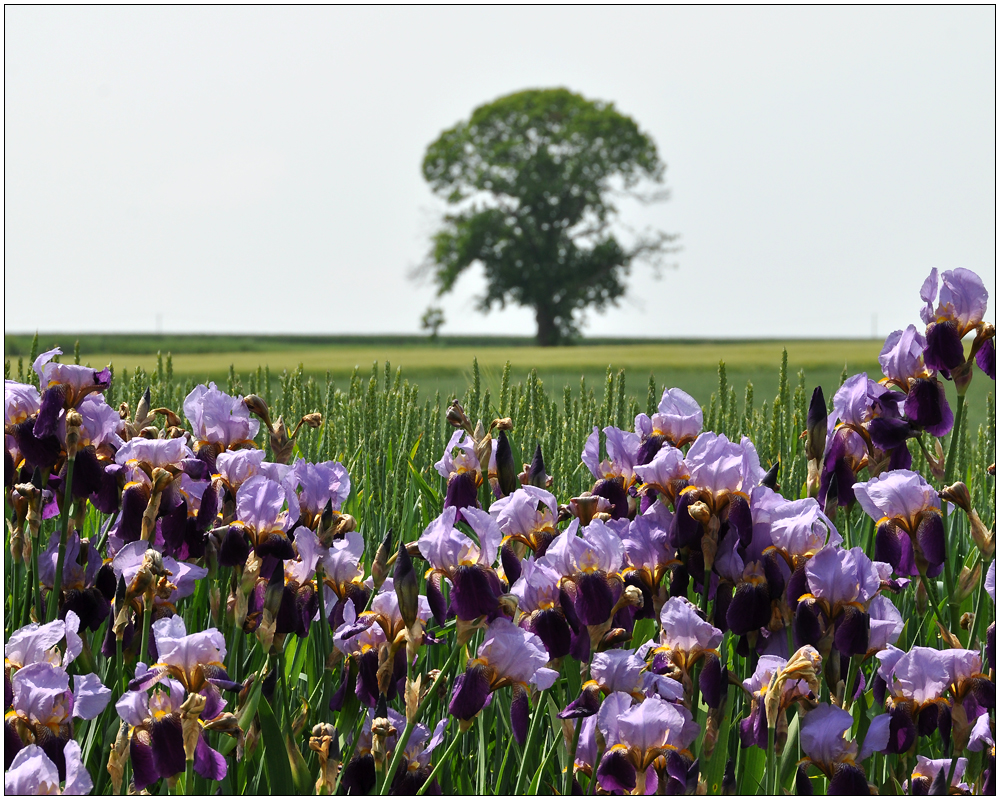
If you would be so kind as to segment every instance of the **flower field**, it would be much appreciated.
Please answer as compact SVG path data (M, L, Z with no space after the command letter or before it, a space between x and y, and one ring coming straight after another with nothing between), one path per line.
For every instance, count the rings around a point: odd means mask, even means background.
M514 366L476 360L464 394L425 396L389 366L342 380L244 366L207 385L177 375L170 360L119 373L87 367L56 350L35 353L5 375L5 788L8 793L333 794L812 794L995 794L995 351L984 286L974 272L960 269L933 274L898 303L913 303L913 323L866 357L881 370L844 375L818 386L776 363L777 392L755 397L719 368L705 406L677 385L627 386L624 370L550 396L536 373L513 383ZM971 424L966 397L986 395L985 420Z

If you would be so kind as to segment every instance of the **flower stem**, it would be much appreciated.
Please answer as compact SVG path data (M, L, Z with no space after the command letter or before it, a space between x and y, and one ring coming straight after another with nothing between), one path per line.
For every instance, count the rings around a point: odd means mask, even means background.
M945 481L948 485L954 481L954 470L958 449L958 445L961 434L964 413L965 397L960 394L957 398L955 415L949 447L945 465Z
M578 718L576 722L572 746L570 753L566 777L564 783L564 789L563 794L567 796L571 794L572 784L574 773L575 758L581 733L582 725L582 718Z
M193 759L186 761L185 782L185 792L187 795L191 795L195 794L194 785L194 762Z
M769 725L768 732L767 767L766 772L767 778L765 786L765 793L772 795L777 794L778 785L780 781L778 779L775 761L775 728Z
M72 491L75 457L67 457L66 468L66 475L63 487L63 501L60 513L60 536L55 575L53 588L48 600L48 607L46 616L49 621L56 619L58 611L58 602L61 592L63 571L68 534L69 513L73 498Z
M531 725L524 749L524 754L521 763L513 794L518 796L521 792L521 788L527 771L528 754L532 752L534 748L539 726L539 721L544 715L544 706L547 690L543 690L539 695L539 699L532 717Z
M138 657L139 662L148 657L148 647L151 625L152 597L151 593L148 593L144 599L144 608L142 626L143 624L141 643L141 648Z
M41 592L39 574L39 557L38 553L40 544L39 530L36 527L32 532L31 568L32 580L32 593L34 600L34 607L36 620L41 624L42 618L42 611Z

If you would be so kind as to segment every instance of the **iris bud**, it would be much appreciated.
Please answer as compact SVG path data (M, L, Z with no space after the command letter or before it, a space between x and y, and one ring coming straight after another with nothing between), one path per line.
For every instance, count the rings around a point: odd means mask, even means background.
M411 557L407 551L405 544L401 542L398 549L393 578L394 578L393 586L397 597L401 616L407 628L411 628L416 620L418 607L418 581Z

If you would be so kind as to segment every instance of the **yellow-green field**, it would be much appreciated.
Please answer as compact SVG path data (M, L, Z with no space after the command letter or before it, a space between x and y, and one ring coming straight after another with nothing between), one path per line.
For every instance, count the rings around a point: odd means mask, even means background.
M874 378L881 377L877 359L882 340L814 340L592 344L555 348L539 348L518 343L500 346L488 340L474 344L379 341L359 343L250 337L233 346L233 338L219 337L220 350L211 352L212 337L164 339L162 353L173 347L172 367L175 378L224 383L231 367L242 376L268 366L272 379L301 365L306 374L323 380L328 373L338 386L347 380L356 366L366 376L377 361L380 374L386 361L402 369L403 378L420 386L421 394L462 395L471 380L473 358L478 360L483 381L496 399L505 362L512 362L512 382L523 380L534 368L550 392L559 395L566 384L577 390L582 378L600 394L608 367L626 370L626 389L644 405L651 373L660 391L665 386L679 386L705 405L718 386L718 362L725 361L729 385L735 388L741 406L748 380L753 383L755 406L774 399L783 349L788 349L789 381L794 387L800 370L804 371L807 391L821 384L828 399L837 388L844 368L850 374L865 370ZM89 337L81 336L81 362L100 367L112 362L117 373L140 366L149 373L157 370L156 337L143 337L141 344L129 337L94 337L95 350L88 351ZM986 419L986 397L994 385L980 373L974 380L968 397L972 429ZM16 377L17 354L27 354L24 342L5 336L5 346ZM43 349L58 343L71 355L74 336L42 336L38 346Z

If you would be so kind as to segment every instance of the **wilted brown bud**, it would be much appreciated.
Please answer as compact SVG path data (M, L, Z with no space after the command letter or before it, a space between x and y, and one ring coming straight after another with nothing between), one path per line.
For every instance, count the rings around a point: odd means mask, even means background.
M496 429L500 431L512 431L513 427L512 419L508 417L509 418L498 418L493 420L490 426L490 430Z
M965 612L960 619L960 626L962 630L969 631L972 627L974 623L975 617L974 613L970 612Z
M201 733L201 726L199 722L199 718L206 705L206 699L203 695L190 691L181 706L180 711L183 743L186 760L190 762L194 760L196 747Z
M707 523L712 516L711 511L706 503L702 501L697 501L688 505L688 512L691 518L703 524Z
M501 610L505 615L512 619L516 620L519 601L517 596L509 593L505 593L499 596L499 602Z
M967 566L963 566L957 581L956 592L959 602L969 597L978 585L982 571L981 562L977 562L971 571Z
M294 448L294 441L290 439L282 416L280 416L271 430L269 437L270 442L274 459L276 463L287 464L290 458Z
M628 606L631 606L637 608L643 608L644 600L641 589L633 585L625 586L624 595Z
M299 425L305 425L310 428L315 429L321 426L323 421L322 414L318 412L313 412L303 416L300 421Z
M571 498L569 507L573 514L579 518L581 526L587 526L592 520L597 512L601 497L589 493L585 493L578 497Z
M80 436L80 430L83 422L82 417L76 409L71 409L65 414L67 456L71 459L75 458L79 444Z
M371 568L371 574L373 579L374 591L378 592L388 574L388 570L389 550L391 546L392 529L389 529L377 550Z
M129 744L128 725L122 720L116 738L110 749L107 769L111 777L115 796L120 794Z
M268 407L264 400L256 395L248 395L244 397L244 402L248 408L249 412L259 417L264 423L267 428L271 431L272 425Z
M474 435L474 429L472 424L462 406L457 399L453 399L446 413L446 420L452 427L464 429L470 436Z
M406 678L405 693L405 710L407 722L417 722L417 714L421 693L422 676L418 675L415 679Z
M183 423L176 413L169 409L164 407L153 409L152 414L155 415L161 415L165 417L165 423L164 427L169 428L178 428L182 427Z

